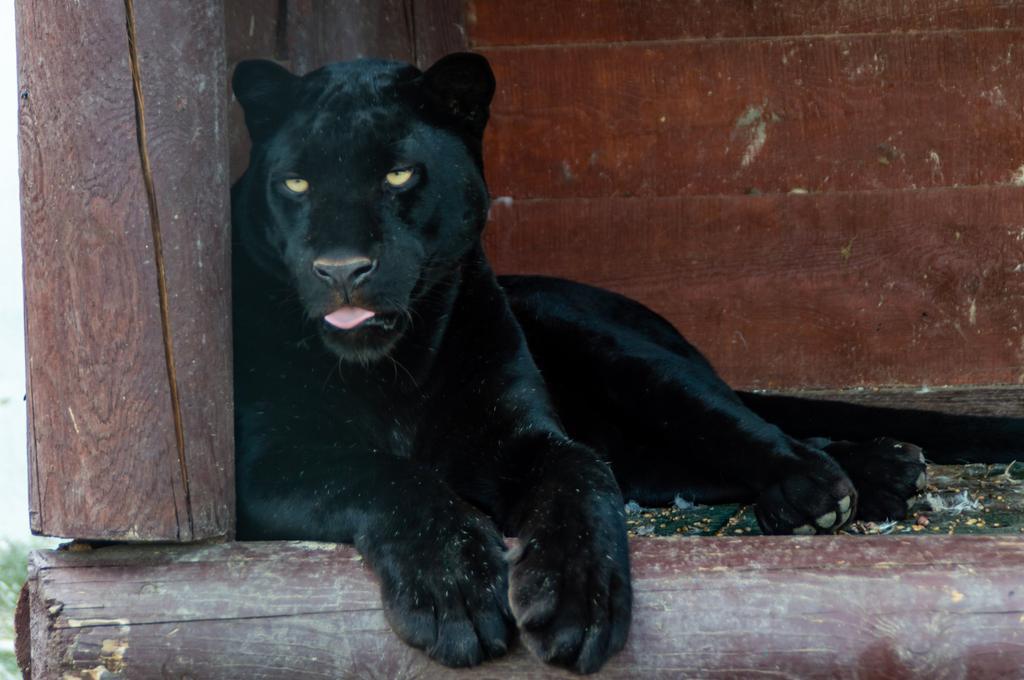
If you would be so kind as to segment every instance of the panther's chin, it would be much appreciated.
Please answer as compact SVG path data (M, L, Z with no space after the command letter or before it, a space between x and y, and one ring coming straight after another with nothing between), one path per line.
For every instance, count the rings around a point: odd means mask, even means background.
M366 365L376 362L389 354L406 330L404 317L396 313L378 313L354 327L347 329L335 326L325 321L320 322L320 335L326 347L343 361Z

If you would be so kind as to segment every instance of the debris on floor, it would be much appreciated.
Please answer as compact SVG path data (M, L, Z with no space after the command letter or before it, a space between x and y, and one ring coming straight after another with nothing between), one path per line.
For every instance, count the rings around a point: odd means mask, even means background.
M856 535L891 534L1024 534L1024 461L1011 464L930 465L928 469L929 482L924 492L915 499L906 518L881 522L852 522L841 533ZM679 497L670 507L646 508L632 501L626 504L627 526L632 536L692 536L757 535L761 533L751 506L737 504L709 506L696 505Z

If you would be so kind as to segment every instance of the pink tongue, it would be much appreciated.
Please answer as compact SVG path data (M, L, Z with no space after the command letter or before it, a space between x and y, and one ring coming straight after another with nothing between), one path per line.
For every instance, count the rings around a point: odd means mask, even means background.
M375 315L372 311L357 307L348 306L344 306L332 312L324 317L324 320L331 325L341 329L350 329L354 328Z

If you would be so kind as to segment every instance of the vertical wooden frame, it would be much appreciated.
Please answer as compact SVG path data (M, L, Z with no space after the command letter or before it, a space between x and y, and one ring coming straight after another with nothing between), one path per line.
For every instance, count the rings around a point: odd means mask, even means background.
M152 0L94 3L43 3L20 0L17 4L30 461L31 527L40 534L104 540L183 541L229 536L233 526L233 447L230 312L230 245L223 7L218 0L167 4Z

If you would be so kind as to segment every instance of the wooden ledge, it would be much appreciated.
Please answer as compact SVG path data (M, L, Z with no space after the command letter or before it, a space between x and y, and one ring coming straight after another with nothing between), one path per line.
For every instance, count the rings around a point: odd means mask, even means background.
M611 678L745 677L764 674L779 677L1019 678L1024 655L1024 538L997 536L837 537L657 538L633 540L634 620L628 647L599 674ZM199 546L117 546L83 552L41 551L31 555L27 602L31 616L18 627L18 646L31 651L31 678L200 678L522 678L571 677L568 673L546 667L517 646L510 656L472 671L455 671L439 666L395 638L383 616L374 578L350 546L289 541L285 543L235 543Z

